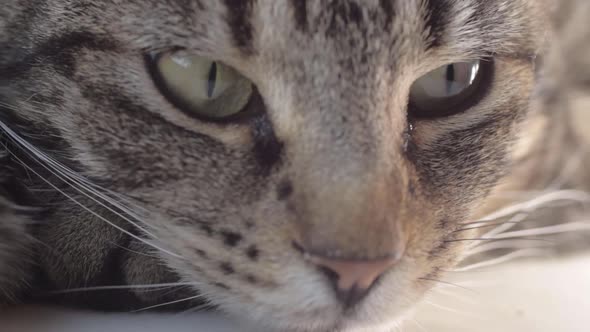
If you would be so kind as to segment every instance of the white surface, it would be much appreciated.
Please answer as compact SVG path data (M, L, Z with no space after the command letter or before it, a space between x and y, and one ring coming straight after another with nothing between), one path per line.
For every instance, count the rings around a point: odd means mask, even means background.
M527 262L520 262L480 272L459 273L453 278L445 279L471 289L467 290L451 286L432 293L417 309L414 319L407 322L404 332L422 332L426 331L449 332L590 332L590 255L586 255L553 261Z
M432 293L424 303L418 306L414 319L407 322L402 331L407 332L554 332L590 332L590 255L554 261L532 262L521 262L488 270L483 272L458 273L448 280L466 286L469 290L451 286ZM233 324L221 316L208 314L176 315L157 315L153 314L133 315L122 314L110 315L68 312L30 308L0 313L0 331L7 332L206 332L243 331L239 325Z
M29 308L0 314L0 331L5 332L223 332L246 331L222 316L211 314L193 314L189 315L159 314L96 314L36 308Z

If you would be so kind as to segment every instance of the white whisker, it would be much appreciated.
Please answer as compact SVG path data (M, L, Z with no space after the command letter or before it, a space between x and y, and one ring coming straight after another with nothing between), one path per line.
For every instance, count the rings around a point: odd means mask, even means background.
M138 240L174 257L181 258L181 256L171 252L135 235L128 231L111 222L102 216L87 207L77 200L60 189L42 176L25 163L6 147L4 148L29 171L33 173L55 190L69 199L91 214L107 223L118 230ZM64 166L56 162L23 139L1 121L0 122L0 128L6 133L18 144L22 146L37 158L47 163L56 165L71 172L73 172ZM39 164L63 181L71 185L77 191L96 202L110 211L138 228L156 240L158 238L146 230L120 213L107 206L103 203L95 199L78 187L72 185L68 180L73 181L70 177L64 176L63 171L59 174L55 173L56 169L53 171L41 163ZM116 205L121 209L127 210L126 208Z
M78 292L96 291L111 290L120 290L143 289L164 289L176 287L193 286L197 283L161 283L159 284L154 284L132 285L116 285L106 286L84 287L67 289L48 292L46 294L52 295L57 294L66 294Z
M68 184L77 191L89 198L116 215L129 222L150 236L155 238L155 236L117 211L108 206L104 203L94 198L87 193L82 190L84 190L106 201L110 204L116 207L138 220L142 220L140 218L127 208L119 204L111 198L92 188L93 184L63 165L48 156L26 141L21 138L14 132L8 132L12 139L29 151L28 155L34 159L47 163L47 166L40 162L39 164L51 172L63 181ZM4 124L0 122L0 128ZM10 130L8 127L2 129Z
M165 306L166 306L178 303L185 302L201 298L203 298L203 295L198 295L194 296L181 299L167 302L156 305L151 306L131 311L134 313L140 312Z
M487 252L495 250L508 249L531 249L531 241L523 241L521 240L516 240L507 240L497 241L489 243L481 244L470 249L467 253L464 259L468 257ZM546 246L547 247L553 246L549 243L541 243L543 242L536 244L536 247Z
M560 190L546 193L527 201L508 206L490 214L480 219L481 222L492 221L498 220L498 219L523 212L530 212L537 208L552 202L563 201L571 201L583 203L587 203L590 202L590 194L579 190Z
M485 261L462 267L456 268L455 271L460 272L464 272L493 266L508 262L520 258L524 258L537 257L546 255L550 254L550 251L542 249L533 249L523 249L495 258Z
M114 196L118 199L132 205L135 208L147 211L147 210L120 194L114 192L108 189L100 187L57 161L40 150L22 138L3 123L0 120L0 127L2 127L10 137L14 141L30 152L29 156L44 162L54 170L58 172L75 183L81 186L95 195L134 217L138 220L142 220L126 207L121 205L111 197L105 195L96 189L102 190Z
M46 179L25 163L13 153L8 150L11 155L26 168L33 173L43 181L65 197L76 204L87 212L108 224L114 228L131 237L154 248L174 257L178 258L182 258L181 256L158 246L145 239L142 238L130 232L115 224L89 208L84 205L76 199L62 190Z
M453 291L449 291L447 287L435 287L430 290L430 292L435 293L441 294L443 296L447 296L454 299L470 304L476 304L476 302L474 299L463 296Z
M438 309L449 312L458 314L463 316L481 319L483 318L472 313L469 313L441 305L440 305L429 300L425 300L424 303L428 304Z
M464 290L475 293L475 291L474 290L458 284L442 280L430 278L419 278L419 280L420 280L437 283L439 285L450 287L458 288Z
M507 231L517 226L521 222L525 220L529 215L529 211L526 212L518 213L508 220L508 222L501 225L484 234L482 237L495 239L496 235ZM474 242L468 247L472 248L481 244L481 242Z
M467 227L458 229L452 232L456 233L479 229L489 228L497 226L501 226L507 224L514 223L512 224L516 224L519 222L510 222L506 221L508 222L488 223L476 223ZM475 225L477 226L473 226L473 225Z
M202 304L186 310L178 313L177 315L184 315L192 313L197 312L204 309L212 307L211 306L211 304Z
M412 319L409 320L413 323L414 323L414 325L418 327L418 329L424 332L428 332L426 328L420 324L417 320L412 318Z
M535 236L546 235L550 235L570 232L579 231L586 231L590 230L590 222L570 222L572 223L567 223L544 227L535 228L503 233L499 234L494 237L496 239L500 239L517 238Z
M121 249L134 254L142 256L147 257L158 259L160 258L160 257L156 255L152 255L134 250L131 249L116 243L111 243L115 246Z
M513 228L527 218L533 211L550 203L566 201L584 203L590 202L590 193L576 190L561 190L545 193L527 201L514 204L501 209L486 216L477 221L468 223L469 225L486 224L484 223L495 222L499 219L510 216L513 217L481 236L482 240L474 242L467 247L471 248L476 247L482 243L496 238L497 235L504 233Z

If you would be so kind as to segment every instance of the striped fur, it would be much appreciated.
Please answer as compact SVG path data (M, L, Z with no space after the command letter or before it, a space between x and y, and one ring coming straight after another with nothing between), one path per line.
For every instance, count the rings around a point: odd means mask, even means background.
M317 332L391 328L446 270L452 269L465 254L469 243L461 239L477 236L477 232L457 233L462 223L473 221L511 202L504 193L547 188L574 153L586 164L588 149L584 129L571 129L582 111L563 100L562 84L571 84L584 97L588 74L571 80L569 63L558 61L563 47L569 55L588 40L585 35L575 42L555 42L571 31L552 16L543 0L316 0L167 0L6 0L0 8L0 149L0 301L43 301L108 310L133 310L170 303L162 309L214 308L272 330ZM150 54L179 48L232 65L255 84L260 97L249 105L264 114L250 121L221 125L196 120L174 108L157 90L145 66ZM407 117L408 90L413 81L435 68L453 62L493 57L496 64L492 87L479 103L461 115L427 121ZM328 280L295 249L292 242L319 244L331 255L368 259L385 256L400 242L406 247L402 261L384 276L361 305L348 312L337 302ZM116 285L162 284L180 286L147 292L143 289L76 292L46 296L67 289ZM590 181L577 167L562 183L585 190ZM548 60L540 68L535 60L541 55Z

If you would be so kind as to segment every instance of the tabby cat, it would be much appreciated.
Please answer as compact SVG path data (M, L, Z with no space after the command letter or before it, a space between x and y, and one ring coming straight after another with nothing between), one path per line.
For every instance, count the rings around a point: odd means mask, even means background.
M585 1L561 1L539 0L3 0L0 15L0 303L44 302L103 310L183 309L213 309L273 331L388 331L431 288L464 257L483 227L467 227L514 200L504 193L543 190L561 176L559 185L582 188L590 182L582 166L565 169L574 152L582 164L588 161L583 106L588 103L574 87L587 87L590 71L587 57L576 50L589 45L588 34L564 38L585 27L585 15L573 22L571 13L590 13ZM564 54L573 58L564 66Z

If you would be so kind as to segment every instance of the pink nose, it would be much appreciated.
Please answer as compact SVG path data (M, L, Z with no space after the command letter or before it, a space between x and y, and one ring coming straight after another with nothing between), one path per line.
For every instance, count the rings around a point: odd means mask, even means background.
M338 298L346 308L351 307L357 304L368 294L375 282L395 264L400 259L395 257L372 260L353 260L332 258L310 255L309 260L323 271L328 276L336 291Z

